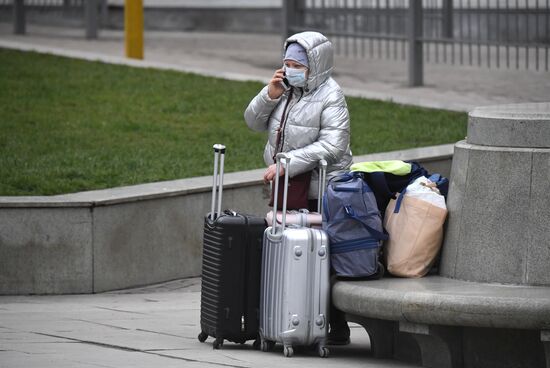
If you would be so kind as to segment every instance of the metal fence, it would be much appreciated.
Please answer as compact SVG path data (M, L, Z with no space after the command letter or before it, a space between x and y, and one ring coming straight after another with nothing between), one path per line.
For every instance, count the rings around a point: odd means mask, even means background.
M55 18L62 23L70 22L72 23L76 20L80 20L83 24L85 28L87 38L97 38L99 25L106 18L107 10L107 0L0 0L0 6L9 7L13 8L14 30L15 34L23 34L26 32L27 14L30 11L47 13L50 18Z
M550 0L372 0L283 0L284 36L304 30L317 30L332 38L337 54L351 57L407 60L409 65L409 85L419 85L423 84L423 63L444 63L494 68L528 69L547 72L549 68L550 28Z

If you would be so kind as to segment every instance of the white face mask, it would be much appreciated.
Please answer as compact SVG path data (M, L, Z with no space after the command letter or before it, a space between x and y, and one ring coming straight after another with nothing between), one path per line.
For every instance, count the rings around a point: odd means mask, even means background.
M285 66L285 75L290 85L294 86L295 87L304 87L306 84L307 79L306 78L306 69L298 69L292 68Z

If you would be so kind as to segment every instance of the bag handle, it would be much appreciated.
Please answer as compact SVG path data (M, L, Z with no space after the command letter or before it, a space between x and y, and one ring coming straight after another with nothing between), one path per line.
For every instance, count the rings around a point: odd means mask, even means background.
M406 192L407 188L406 186L399 195L396 201L395 210L394 208L394 213L399 213L402 201ZM422 183L420 184L430 189L434 192L441 195L440 191L438 188L437 183L434 182L427 184Z
M437 173L435 173L428 177L429 180L435 183L439 182L442 178L441 174Z
M416 162L412 161L406 161L404 162L408 162L412 165L411 168L411 173L417 172L416 173L416 175L411 176L407 185L403 189L399 195L396 201L395 210L394 208L394 213L399 213L402 201L407 190L408 185L412 184L418 178L423 176L428 177L429 175L426 169L425 169L420 165Z
M212 196L211 211L209 215L210 219L213 221L217 218L217 214L221 214L221 207L223 187L224 163L224 159L226 147L221 144L213 144L214 154L214 171L213 175ZM218 191L217 208L217 212L214 212L216 207L216 191ZM219 165L219 184L218 181L218 163Z
M406 192L407 188L405 187L398 196L396 202L395 208L394 209L394 213L399 213L402 201Z
M348 172L344 173L339 176L332 179L331 178L331 183L346 182L350 180L351 180L357 176L358 175L353 172Z
M389 238L388 234L384 232L380 232L377 230L371 227L365 223L356 215L354 210L350 205L346 205L345 207L344 205L345 212L348 217L353 219L357 221L363 225L373 236L375 239L380 240L386 240Z
M402 202L402 201L407 190L408 185L407 187L403 188L396 201L395 210L394 208L394 213L399 213ZM438 188L437 190L437 185L436 183L432 183L435 185L435 189L432 185L426 185L426 186L435 191L436 190L439 192ZM419 177L414 178L409 181L409 185L417 179Z

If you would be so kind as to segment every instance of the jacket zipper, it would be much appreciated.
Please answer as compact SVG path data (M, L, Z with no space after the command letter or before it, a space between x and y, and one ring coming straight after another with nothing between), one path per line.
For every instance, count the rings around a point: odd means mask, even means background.
M276 156L279 150L280 145L282 149L282 134L286 120L286 112L289 105L291 101L293 93L293 89L290 89L289 95L288 97L282 113L280 125L277 132L277 136L274 155L273 156L273 161L276 162Z
M291 88L288 99L287 100L283 112L280 126L279 128L275 150L273 157L273 161L276 162L276 155L279 151L282 152L284 144L285 132L286 124L288 116L293 107L298 104L303 96L303 91L298 99L294 104L287 112L287 108L291 102L294 89L295 88Z

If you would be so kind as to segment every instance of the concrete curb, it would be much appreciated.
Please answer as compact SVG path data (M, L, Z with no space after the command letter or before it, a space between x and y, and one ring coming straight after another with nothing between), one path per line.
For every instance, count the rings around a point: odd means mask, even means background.
M142 68L151 68L199 74L204 76L221 78L230 80L241 81L254 81L267 83L269 79L244 74L223 72L214 71L207 69L188 67L184 67L180 65L167 63L143 60L139 60L113 56L96 53L59 48L25 43L26 44L3 40L0 40L0 48L5 48L22 51L28 51L83 60L100 62L108 64L121 65Z
M160 198L165 198L199 193L210 192L212 187L212 176L190 178L105 189L51 196L0 196L0 208L32 207L92 207ZM407 160L420 161L424 163L443 160L449 160L453 157L454 144L441 145L395 151L368 154L354 157L354 162L389 160ZM224 174L224 190L259 185L263 185L262 179L264 168Z

